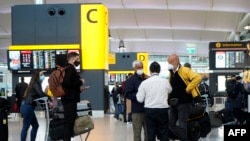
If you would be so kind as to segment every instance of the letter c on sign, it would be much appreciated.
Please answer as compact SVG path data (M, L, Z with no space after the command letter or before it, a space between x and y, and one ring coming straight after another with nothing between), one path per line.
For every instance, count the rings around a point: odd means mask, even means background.
M97 20L94 20L90 18L91 13L95 11L96 13L97 11L97 9L90 9L87 13L87 20L91 23L97 23Z

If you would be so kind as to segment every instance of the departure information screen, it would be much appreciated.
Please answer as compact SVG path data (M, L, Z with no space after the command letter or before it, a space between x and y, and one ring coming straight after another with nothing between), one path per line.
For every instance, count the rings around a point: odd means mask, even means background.
M7 51L8 63L8 69L15 73L18 73L29 72L34 69L38 69L43 70L50 72L52 70L56 67L56 65L64 66L67 62L67 54L70 52L77 52L79 55L80 51L78 50L23 50L19 51L15 50L9 50ZM76 69L80 70L80 64Z
M238 69L242 69L247 67L250 68L250 48L248 48L249 43L247 42L211 42L209 45L209 66L211 70L219 70Z

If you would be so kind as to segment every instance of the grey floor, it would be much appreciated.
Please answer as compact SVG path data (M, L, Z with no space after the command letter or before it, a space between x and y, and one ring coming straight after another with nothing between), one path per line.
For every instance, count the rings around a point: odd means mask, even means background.
M88 141L133 141L133 137L132 126L131 124L127 124L120 121L115 120L112 115L105 114L103 117L93 117L94 123L95 125L94 130L92 130L88 138ZM15 119L17 120L10 119L9 122L9 141L16 141L20 140L20 133L22 124L22 120L20 119ZM218 127L220 128L214 128L209 134L206 138L201 138L200 141L223 141L223 127ZM40 127L39 128L37 137L36 141L44 141L45 133L45 118L41 116L38 116L39 122ZM80 136L75 136L77 137L72 138L72 141L81 141L81 140ZM86 135L87 134L83 134L84 135L81 135L83 141L85 139ZM38 115L42 115L41 113L37 113ZM143 134L142 137L143 139Z
M125 123L121 121L116 121L118 120L114 119L112 114L102 114L102 111L93 111L93 115L92 118L94 122L94 128L91 132L89 136L87 141L133 141L133 132L132 125L130 124ZM13 114L10 114L8 123L9 125L9 141L16 141L20 140L20 133L22 125L22 117L21 119L18 115L11 113ZM45 139L46 121L44 116L44 112L36 112L39 122L39 128L36 141L44 141ZM200 141L223 141L223 126L222 126L218 128L213 128L206 138L200 138ZM72 141L81 141L81 137L83 141L84 141L87 134L83 134L83 135L72 138ZM224 104L216 104L209 110L218 110L222 108ZM144 138L142 134L142 139Z

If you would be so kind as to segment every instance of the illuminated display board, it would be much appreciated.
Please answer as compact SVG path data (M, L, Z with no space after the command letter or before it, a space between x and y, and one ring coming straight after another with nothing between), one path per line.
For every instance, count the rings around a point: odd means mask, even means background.
M248 67L250 67L250 48L248 49L247 45L249 45L249 43L247 42L213 42L209 44L209 60L210 58L209 65L210 69L212 70L235 69L242 69Z
M80 53L80 50L76 49L78 50L9 50L7 51L8 63L8 69L15 73L18 73L29 72L34 69L39 69L44 70L48 72L51 72L56 66L57 65L64 66L67 62L67 54L74 51L75 52ZM75 69L80 70L80 65Z

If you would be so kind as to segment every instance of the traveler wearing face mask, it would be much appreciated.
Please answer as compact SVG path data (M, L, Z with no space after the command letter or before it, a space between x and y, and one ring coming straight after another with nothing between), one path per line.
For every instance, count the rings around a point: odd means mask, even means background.
M198 85L201 81L202 79L201 75L197 73L186 67L181 66L179 59L179 57L175 54L170 54L167 60L170 73L170 75L169 80L172 87L172 91L169 95L168 100L169 106L170 104L169 113L169 128L180 140L181 141L186 141L188 140L187 129L187 122L192 106L193 101L198 102L202 100L199 93ZM177 123L178 120L178 125Z
M21 141L26 141L26 138L28 130L31 124L32 128L30 134L30 139L31 141L35 141L36 139L37 132L39 125L37 119L37 118L34 112L34 108L36 107L36 103L34 100L41 97L46 96L46 94L42 91L42 87L41 84L44 79L44 76L43 71L35 70L32 74L32 76L28 86L25 91L23 97L22 105L21 106L20 111L23 117L23 124L21 132Z
M141 141L141 135L142 127L144 130L144 141L147 141L147 131L144 113L145 113L144 108L144 102L142 103L138 102L136 96L139 86L143 80L144 80L149 77L143 73L143 65L142 61L138 60L135 60L132 64L132 66L135 72L134 73L131 77L126 80L126 89L125 87L126 98L130 99L132 103L131 111L132 115L132 123L133 127L134 141Z
M62 103L64 111L64 117L65 121L64 126L64 134L63 141L70 141L72 136L74 135L74 130L73 132L74 124L75 120L77 116L77 102L80 102L80 92L81 94L80 86L83 84L84 80L80 78L80 77L75 67L77 67L80 63L80 61L79 54L75 52L70 52L67 56L68 63L66 65L65 74L64 79L62 85L66 90L66 95L61 98Z

